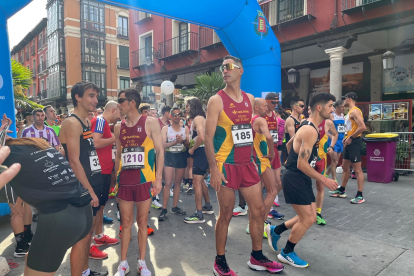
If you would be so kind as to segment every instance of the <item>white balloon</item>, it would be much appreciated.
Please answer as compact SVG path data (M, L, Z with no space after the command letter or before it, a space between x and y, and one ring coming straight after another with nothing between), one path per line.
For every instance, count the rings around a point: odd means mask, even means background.
M162 93L166 94L164 95L168 95L172 94L175 88L173 83L170 81L163 81L161 84L161 89Z

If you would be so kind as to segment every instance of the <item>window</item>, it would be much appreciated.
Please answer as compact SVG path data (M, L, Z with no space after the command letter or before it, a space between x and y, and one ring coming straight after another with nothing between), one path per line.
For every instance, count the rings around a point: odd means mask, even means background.
M24 61L24 50L22 50L20 56L20 63L22 63L23 65Z
M43 78L40 82L40 91L44 91L44 87L45 89L44 85L44 81Z
M149 86L147 85L142 88L142 92L143 100L149 101L149 93L152 93L152 86Z
M43 56L44 55L41 55L39 61L39 73L43 72L43 70L45 70L44 66L45 67Z
M98 86L100 89L99 93L99 97L106 97L106 68L98 66L92 66L87 65L83 66L83 80L91 82Z
M102 64L106 64L105 57L105 41L104 36L95 35L93 34L83 33L82 36L82 46L83 62L90 63Z
M47 32L49 34L51 34L58 29L63 29L63 2L62 0L58 0L52 1L54 0L48 2L50 3L47 6L47 19L48 17Z
M279 23L286 21L291 20L295 18L300 17L304 15L304 0L279 0L279 5L278 9L279 13L278 20Z
M66 96L66 88L65 67L62 65L56 64L51 66L50 66L48 70L47 85L47 95L49 99L51 99L58 98L62 96Z
M38 46L38 50L43 47L43 35L41 32L39 35Z
M130 88L130 78L126 77L120 77L120 90L122 90Z
M81 28L96 32L100 32L105 33L105 7L104 3L99 2L90 0L81 0Z
M36 88L36 84L34 81L33 85L32 94L34 96L36 96L37 93Z
M118 19L118 36L125 37L127 38L128 36L128 19L127 17L119 16Z
M179 46L180 52L187 51L188 49L188 24L183 22L180 22L179 25Z
M122 68L129 69L129 47L123 46L119 46L119 68Z
M26 60L29 60L29 45L27 45L26 48Z

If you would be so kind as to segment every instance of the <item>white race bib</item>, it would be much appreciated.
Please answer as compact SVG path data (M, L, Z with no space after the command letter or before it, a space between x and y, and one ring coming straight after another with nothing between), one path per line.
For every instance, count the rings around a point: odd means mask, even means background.
M112 151L111 149L112 155L112 161L114 162L115 161L116 153L116 149L117 149L116 145L112 145Z
M253 136L251 124L242 124L238 125L232 125L232 134L233 142L235 147L240 147L251 146L253 143Z
M101 173L101 168L98 156L96 150L92 150L94 151L89 151L90 168L91 168L92 175L99 173Z
M122 170L137 169L141 169L145 167L145 151L144 147L126 147L122 149L121 159L122 161Z
M274 144L278 143L279 139L278 138L278 130L270 130L270 133L273 139Z
M345 130L345 125L341 124L338 124L338 133L345 133L346 129Z

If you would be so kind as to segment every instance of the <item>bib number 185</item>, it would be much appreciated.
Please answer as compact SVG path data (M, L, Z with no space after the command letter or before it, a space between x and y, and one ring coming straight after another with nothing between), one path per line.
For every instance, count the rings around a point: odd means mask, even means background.
M232 134L234 145L235 147L239 147L250 146L253 144L253 137L251 124L242 124L240 125L233 125L232 128Z

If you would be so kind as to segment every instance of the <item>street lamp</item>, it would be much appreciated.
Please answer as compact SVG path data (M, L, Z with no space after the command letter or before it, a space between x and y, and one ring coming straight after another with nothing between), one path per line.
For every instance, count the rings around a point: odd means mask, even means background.
M293 67L293 49L292 52L292 68L288 70L287 74L288 76L288 83L292 84L296 83L297 77L297 69L296 71Z
M392 51L388 50L382 55L383 65L383 69L386 70L390 70L394 68L394 65L395 55ZM389 29L388 32L388 49L390 48L389 45Z

